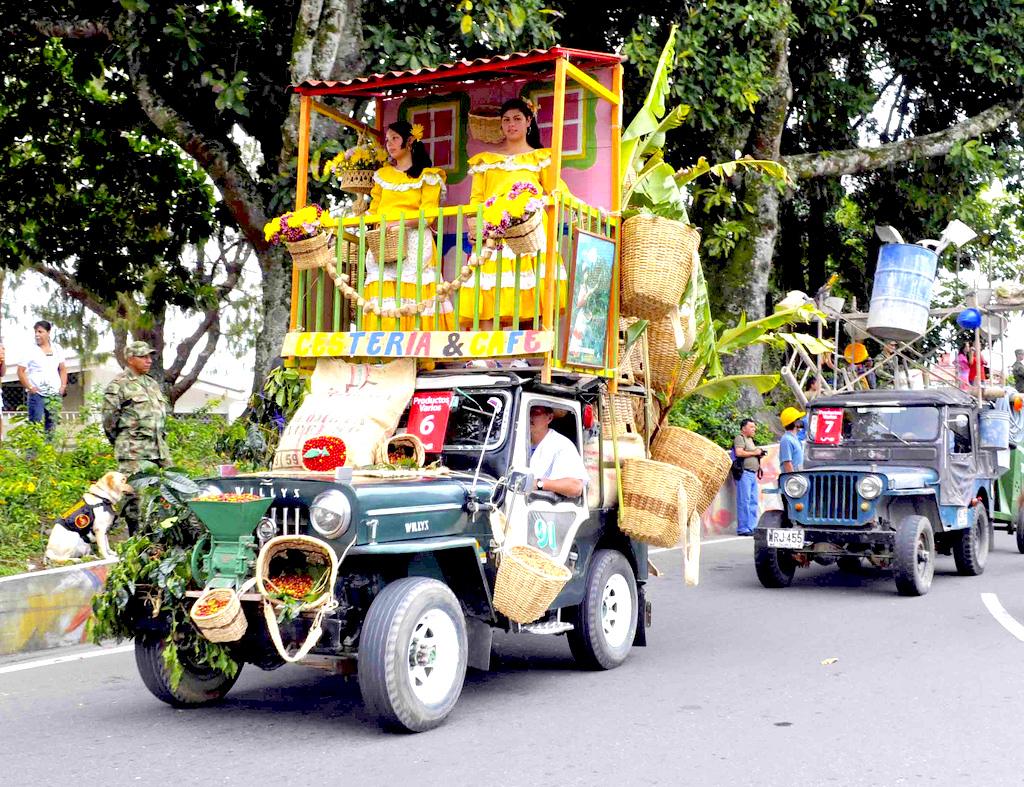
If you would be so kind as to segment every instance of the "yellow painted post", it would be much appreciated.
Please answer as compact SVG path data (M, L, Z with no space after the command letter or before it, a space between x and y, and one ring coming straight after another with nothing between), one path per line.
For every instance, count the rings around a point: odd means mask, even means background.
M612 84L612 91L617 98L618 103L612 107L611 146L611 167L612 187L611 202L612 214L619 218L615 230L617 242L617 252L613 270L611 306L611 329L608 336L609 346L608 355L612 369L618 369L617 341L619 318L619 283L621 252L621 206L622 187L621 136L623 89L622 79L623 67L620 63L613 67ZM617 392L617 374L612 376L611 389L612 393Z
M555 68L551 148L551 166L546 172L542 173L544 190L549 194L557 187L560 176L562 159L564 111L566 78L566 59L560 58L555 63ZM558 262L558 252L561 229L560 216L556 205L550 205L547 210L547 246L545 256L545 275L543 284L545 295L542 313L542 329L546 331L556 330L555 321L555 273ZM552 352L548 352L545 356L544 366L542 372L542 381L546 383L551 381L552 361Z
M298 163L296 187L296 198L295 209L298 210L305 206L308 178L310 125L312 98L303 94L300 99L300 109L298 139ZM301 297L299 282L299 272L293 265L292 274L292 288L290 318L290 330L294 331L297 327L299 298Z

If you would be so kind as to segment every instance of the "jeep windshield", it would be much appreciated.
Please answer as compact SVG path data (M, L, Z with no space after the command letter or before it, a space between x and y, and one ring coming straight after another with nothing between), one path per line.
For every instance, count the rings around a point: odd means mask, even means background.
M442 451L480 450L487 435L486 448L493 449L500 445L504 440L512 398L508 390L457 388L453 390L417 391L418 394L449 400L447 406L426 408L426 418L422 413L418 419L421 425L417 431L422 435L429 435L434 423L445 419L429 420L431 411L437 413L439 409L447 410L447 422L443 439ZM415 398L412 404L403 414L398 425L398 432L405 432L408 428L411 413L417 406ZM499 402L497 413L491 421L495 401ZM428 420L429 426L422 426L424 420Z
M816 444L899 442L932 442L938 438L941 420L940 409L932 406L855 406L843 408L821 408L812 414L810 432Z

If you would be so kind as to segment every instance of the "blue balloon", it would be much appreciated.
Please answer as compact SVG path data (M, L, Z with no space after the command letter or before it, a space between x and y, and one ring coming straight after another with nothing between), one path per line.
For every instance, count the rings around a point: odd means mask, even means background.
M980 327L981 323L981 315L978 309L969 308L960 312L956 319L958 326L967 330L974 330Z

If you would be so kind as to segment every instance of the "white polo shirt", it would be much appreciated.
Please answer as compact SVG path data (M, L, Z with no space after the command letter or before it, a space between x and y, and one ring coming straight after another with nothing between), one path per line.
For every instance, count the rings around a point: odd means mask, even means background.
M585 490L589 482L589 475L582 459L573 442L553 429L549 429L546 435L534 449L529 462L529 467L536 479L551 479L576 478L582 482Z
M51 355L46 355L38 345L33 344L19 365L25 367L28 379L31 385L37 388L43 393L57 394L61 386L59 367L65 360L62 348L55 343L51 343Z

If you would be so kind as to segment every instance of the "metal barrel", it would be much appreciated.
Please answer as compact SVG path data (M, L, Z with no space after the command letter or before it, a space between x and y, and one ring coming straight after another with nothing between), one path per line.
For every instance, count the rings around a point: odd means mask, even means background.
M987 449L1005 450L1009 448L1010 426L1010 414L1000 410L990 410L980 413L979 420L980 448Z
M910 341L920 336L927 330L932 288L936 273L937 255L934 251L921 246L907 244L885 244L880 249L874 280L867 326L868 333L878 338L905 341Z

